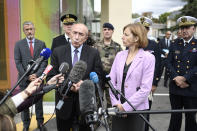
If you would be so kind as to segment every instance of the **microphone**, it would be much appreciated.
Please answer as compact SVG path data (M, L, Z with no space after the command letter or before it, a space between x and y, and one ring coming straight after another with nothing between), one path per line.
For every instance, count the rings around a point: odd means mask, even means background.
M96 111L97 110L96 99L95 92L95 88L94 83L90 80L86 80L80 85L79 92L79 99L80 111L81 113L85 118L87 124L91 126L89 127L93 127L93 125L92 124L98 121L98 115Z
M52 65L48 65L45 69L41 76L38 78L43 81L46 78L47 75L52 70L53 66ZM39 90L39 92L35 92L32 96L38 95L38 94L44 94L44 93L48 92L54 88L51 87L52 85L49 85L49 87L47 87L47 89L44 89L45 87L43 87L42 91ZM43 90L46 90L46 91L43 91ZM50 88L48 89L48 88ZM51 89L49 90L49 89Z
M63 74L66 74L69 69L69 64L65 62L64 62L60 65L59 70L59 72Z
M60 65L59 70L59 71L62 75L63 73L63 76L66 74L69 69L69 64L65 62L64 62ZM65 88L58 88L59 90L57 91L62 92L63 92L63 89ZM57 82L58 84L58 81ZM62 87L62 84L61 85Z
M95 88L95 87L93 82L90 80L86 80L80 85L79 92L79 100L80 110L82 114L85 114L92 113L97 110L96 103Z
M57 85L57 84L51 84L53 85L48 85L43 87L43 89L39 92L38 92L33 95L37 95L47 93L53 89L56 89ZM67 70L68 72L69 67L68 63L64 62L60 65L59 70L62 74L66 74ZM40 76L43 78L40 80L44 80L43 79L46 75L47 73L48 75L48 73L52 68L52 66L50 65L48 66L47 67L43 73L44 74ZM58 81L56 82L58 83Z
M86 62L80 60L80 61L77 62L72 69L67 79L65 80L60 88L60 92L59 90L60 95L64 96L62 97L62 101L61 99L56 106L56 108L60 110L62 106L64 103L63 101L65 96L67 95L71 87L72 87L73 83L78 83L81 79L82 81L82 79L85 74L87 69L87 65Z
M61 92L60 93L61 95L65 95L63 94L67 95L68 94L64 92L67 91L67 93L70 89L73 83L78 83L81 79L82 81L82 79L85 74L87 68L87 64L83 61L82 62L81 60L77 62L74 66L70 72L69 76L68 77L63 83L60 89Z
M97 73L95 72L91 72L90 75L90 81L91 79L96 86L98 90L99 95L102 99L103 101L103 93L98 83L99 83L99 79Z
M115 100L119 100L118 95L116 92L116 91L111 82L111 79L109 75L106 76L107 84L109 85L110 89L115 97L117 99Z
M50 71L52 70L53 66L52 65L48 65L45 69L41 76L39 77L41 81L42 80L45 79L45 78Z
M51 50L49 48L45 48L41 51L40 56L35 62L35 64L33 68L32 69L31 73L29 74L33 74L38 68L42 62L43 60L47 60L50 56L51 54Z

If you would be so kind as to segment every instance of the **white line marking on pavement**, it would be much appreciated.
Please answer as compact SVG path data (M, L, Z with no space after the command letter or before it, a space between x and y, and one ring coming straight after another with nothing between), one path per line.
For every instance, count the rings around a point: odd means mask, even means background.
M167 93L155 93L154 96L169 96L169 94Z

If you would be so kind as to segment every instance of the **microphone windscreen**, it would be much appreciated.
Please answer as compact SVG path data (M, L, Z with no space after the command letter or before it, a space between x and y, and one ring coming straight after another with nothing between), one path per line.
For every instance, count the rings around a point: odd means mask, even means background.
M96 101L95 92L95 88L94 83L90 80L85 80L81 85L79 89L79 98L80 110L82 114L85 114L96 111L97 109Z
M94 83L98 83L99 81L99 80L98 76L96 72L91 72L90 75L90 81L91 79Z
M41 51L40 56L43 56L45 60L49 58L51 54L51 50L49 48L45 48Z
M80 60L80 61L77 62L72 69L68 77L69 80L73 83L78 83L81 79L82 81L82 79L85 74L87 69L87 65L86 62Z
M60 65L59 70L59 72L63 74L66 74L69 69L69 64L65 62L64 62Z

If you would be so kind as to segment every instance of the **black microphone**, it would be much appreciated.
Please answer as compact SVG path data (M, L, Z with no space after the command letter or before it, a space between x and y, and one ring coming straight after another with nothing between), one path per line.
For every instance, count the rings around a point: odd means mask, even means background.
M59 72L63 74L66 74L69 69L69 64L67 62L63 62L60 66L59 68Z
M57 88L58 81L58 79L56 84L55 84L44 86L42 90L41 91L34 94L35 95L37 95L47 93L53 89L57 89L56 86ZM67 74L65 73L67 72L69 68L69 64L65 62L64 62L60 65L59 70L59 72L63 74ZM43 73L45 77L46 75L45 71L46 73L46 70L48 75L48 73L52 68L48 71L49 66L48 66Z
M60 95L64 96L62 97L62 101L61 99L56 106L56 108L60 110L63 104L64 104L63 100L64 98L68 93L73 84L74 83L78 83L81 79L82 81L82 79L85 74L87 69L87 65L86 62L85 62L81 60L77 62L72 69L67 79L65 80L60 88L60 93L59 91Z
M110 89L117 100L119 100L118 95L116 92L116 91L111 82L111 79L109 75L106 76L107 84L108 84Z
M82 81L82 79L85 74L87 68L87 64L83 61L82 62L81 60L77 62L74 66L70 72L70 73L67 79L65 80L64 81L61 87L59 88L61 88L60 91L61 91L60 94L62 95L66 94L65 91L66 91L68 92L71 87L73 83L78 83L81 79Z
M65 62L64 62L60 65L59 70L59 72L64 76L67 72L69 69L69 64ZM63 92L63 89L65 88L59 88L58 89L59 92ZM60 85L60 87L62 86L62 82ZM58 81L57 82L58 84Z
M95 88L94 83L90 80L86 80L80 85L79 92L79 98L80 110L82 114L92 113L97 110L96 103Z
M40 56L37 60L36 60L34 64L35 64L30 73L31 74L32 74L37 71L37 70L42 62L42 61L46 60L50 57L51 53L51 50L49 48L45 48L41 51Z
M83 117L84 115L87 124L90 125L91 128L93 128L93 123L97 122L98 120L98 116L96 112L97 108L95 92L95 88L94 83L90 80L85 80L81 85L79 91L79 99L80 111L82 115Z

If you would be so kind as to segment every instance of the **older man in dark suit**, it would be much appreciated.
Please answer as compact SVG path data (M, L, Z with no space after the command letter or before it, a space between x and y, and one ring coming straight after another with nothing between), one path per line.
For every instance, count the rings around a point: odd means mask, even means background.
M50 77L59 73L58 69L62 62L67 62L71 68L70 68L68 74L74 65L74 59L77 54L77 60L82 60L86 62L87 64L87 68L84 78L83 76L83 80L89 78L89 74L94 71L95 72L100 76L101 76L102 71L102 67L101 60L99 54L99 52L95 49L83 43L87 40L88 34L88 29L84 24L78 23L79 24L75 24L72 26L71 35L71 44L67 44L66 46L63 46L55 48L52 54L51 59L51 64L55 66L54 67L48 76ZM80 86L81 80L79 84L78 82L75 87L72 87L70 92L69 97L65 98L63 107L59 110L56 109L56 115L57 127L58 131L68 131L72 128L73 131L79 130L82 131L86 131L90 130L89 127L80 121L79 122L80 116L79 104L78 91ZM55 100L56 104L62 97L58 91L56 91L56 95ZM80 119L83 120L85 119Z
M70 34L72 25L77 21L77 17L75 15L71 14L67 14L63 15L60 19L62 23L62 28L64 32L64 34L58 36L53 39L51 49L52 51L57 47L68 44L70 41Z
M34 38L35 30L34 24L32 22L28 21L23 23L23 31L26 36L27 37L15 43L14 56L15 62L18 72L19 79L23 74L24 74L27 68L28 62L31 60L35 60L40 57L40 52L46 47L44 42ZM42 73L47 65L47 60L43 61L45 62L42 62L38 70L32 74L30 74L24 78L20 85L19 85L21 90L23 90L27 87L29 83L39 77ZM37 123L39 128L40 128L44 121L43 114L42 100L41 98L35 106ZM23 129L23 130L27 130L29 129L30 121L29 113L29 109L25 109L21 114L22 119L24 128Z

